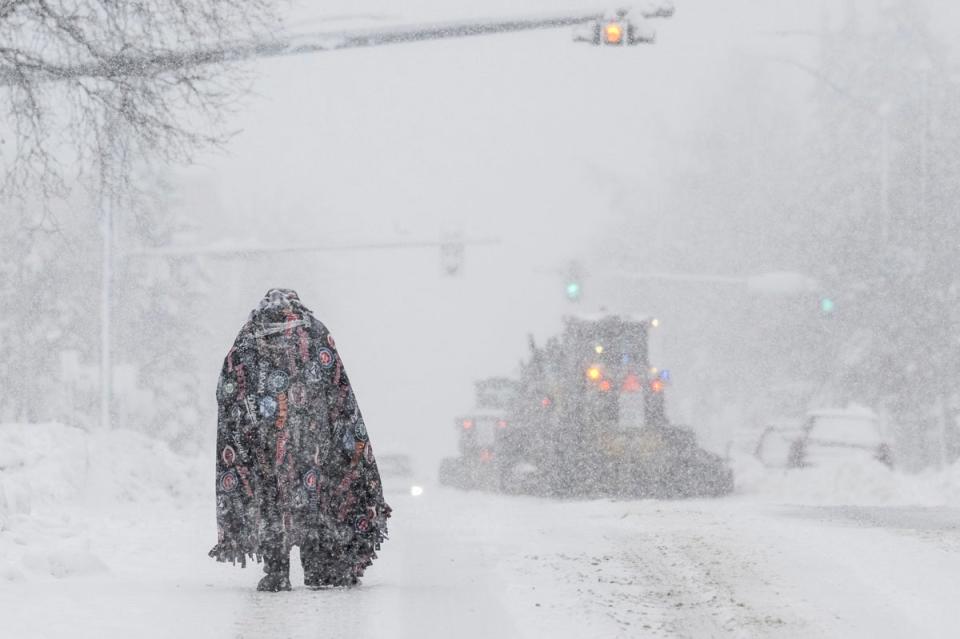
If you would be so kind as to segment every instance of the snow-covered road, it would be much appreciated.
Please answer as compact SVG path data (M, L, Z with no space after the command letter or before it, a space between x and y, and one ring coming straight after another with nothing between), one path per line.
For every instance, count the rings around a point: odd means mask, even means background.
M35 513L0 533L5 569L0 575L0 637L324 637L648 637L949 637L959 628L960 514L956 509L804 507L763 504L741 498L715 501L663 502L557 502L431 488L420 498L395 494L392 537L359 589L312 592L302 587L302 574L295 568L293 593L265 594L253 592L260 568L241 569L215 563L204 555L215 536L211 503L189 503L184 506L85 508L45 518Z

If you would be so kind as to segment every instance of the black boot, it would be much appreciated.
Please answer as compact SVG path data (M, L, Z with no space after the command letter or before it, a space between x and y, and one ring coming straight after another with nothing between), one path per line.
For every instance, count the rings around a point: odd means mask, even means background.
M266 576L261 579L257 587L257 591L270 592L290 591L292 588L289 577L289 556L284 553L271 553L264 557L264 569Z
M319 544L306 544L301 547L301 557L304 573L304 583L308 588L315 589L334 587L354 586L358 584L358 579L353 575L352 566L341 557L335 555Z
M314 539L300 545L300 552L301 562L304 573L304 585L311 589L319 589L326 585L322 577L323 569L323 558L324 554L318 541Z
M314 590L326 587L331 585L326 578L325 571L320 563L316 561L303 561L304 573L304 585L309 588Z
M322 588L326 585L323 581L318 573L305 573L304 580L304 585L308 588L315 590Z
M305 574L304 583L308 588L315 590L332 587L349 587L358 585L359 581L358 578L352 575L335 575L314 573L312 574Z
M258 584L257 590L263 592L273 592L288 591L293 590L288 575L271 573L262 578Z

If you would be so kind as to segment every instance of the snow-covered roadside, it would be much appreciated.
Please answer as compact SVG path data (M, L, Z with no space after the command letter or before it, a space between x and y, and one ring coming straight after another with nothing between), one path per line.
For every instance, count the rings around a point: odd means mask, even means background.
M832 506L847 505L876 506L960 506L960 462L942 470L929 470L919 474L909 474L890 469L877 462L839 464L829 468L783 469L766 468L756 459L749 457L738 457L733 460L737 495L766 503Z
M308 592L294 560L294 592L277 595L252 591L261 571L217 564L204 555L215 538L212 489L204 460L184 459L141 434L115 431L104 437L57 425L0 427L0 482L4 496L0 531L0 637L352 637L487 637L853 637L950 636L960 624L955 576L960 570L959 508L784 506L801 502L779 487L741 481L741 493L728 499L697 501L556 501L429 488L421 498L394 494L391 538L359 589ZM910 493L873 492L874 498L905 499Z
M59 424L0 424L0 611L0 637L125 637L216 636L202 631L216 616L230 613L240 604L239 591L257 578L256 571L232 572L204 556L216 540L210 465L203 460L176 454L166 444L136 432L118 429L105 433L92 433Z
M110 560L92 551L91 522L124 519L142 521L153 513L169 514L193 505L212 488L208 470L199 459L178 456L165 444L137 432L117 429L107 433L92 433L59 424L2 424L0 428L0 581L21 581L31 578L60 578L108 572Z

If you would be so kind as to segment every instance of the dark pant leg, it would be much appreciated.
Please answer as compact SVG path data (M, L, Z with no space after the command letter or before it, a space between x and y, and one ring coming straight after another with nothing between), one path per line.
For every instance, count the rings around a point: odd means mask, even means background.
M289 552L283 536L272 536L268 535L261 540L261 551L264 561L264 571L267 575L262 578L257 588L260 591L276 592L292 590L289 578Z
M264 572L268 574L273 574L289 576L289 570L290 566L289 557L289 553L282 545L269 547L263 549L264 565Z
M264 559L264 571L268 574L277 574L288 576L289 572L289 550L283 524L283 517L279 504L279 492L274 480L265 482L260 509L260 545L261 553Z
M311 586L316 586L323 585L324 579L326 573L325 568L324 553L320 541L317 536L311 536L300 543L300 556L306 585Z

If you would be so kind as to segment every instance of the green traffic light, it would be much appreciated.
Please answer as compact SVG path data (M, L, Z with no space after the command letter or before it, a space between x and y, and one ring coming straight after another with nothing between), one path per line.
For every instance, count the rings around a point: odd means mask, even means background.
M575 300L579 299L581 292L581 287L579 283L575 282L569 282L566 287L566 291L567 297L571 300Z
M832 299L828 298L822 298L820 305L821 311L825 314L831 314L835 309L835 303Z

